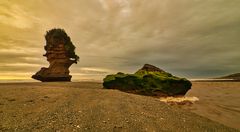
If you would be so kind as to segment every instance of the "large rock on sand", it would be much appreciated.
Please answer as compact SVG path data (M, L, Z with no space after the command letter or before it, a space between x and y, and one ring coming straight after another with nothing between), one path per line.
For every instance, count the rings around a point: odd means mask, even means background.
M32 78L45 82L60 81L71 81L71 75L69 75L69 68L73 63L77 63L79 57L75 54L74 49L75 51L75 47L72 43L69 36L66 34L64 30L60 29L53 29L49 31L48 31L46 35L45 36L46 42L46 46L44 47L47 53L43 55L47 57L47 60L50 64L48 68L43 67L43 68L34 75L33 74Z
M104 78L104 82L103 84L104 88L111 89L118 89L124 91L153 96L168 96L185 95L187 91L191 88L191 82L184 78L180 78L172 75L172 74L166 72L154 66L147 64L145 64L142 68L135 73L134 74L130 74L118 73L114 75L108 75Z

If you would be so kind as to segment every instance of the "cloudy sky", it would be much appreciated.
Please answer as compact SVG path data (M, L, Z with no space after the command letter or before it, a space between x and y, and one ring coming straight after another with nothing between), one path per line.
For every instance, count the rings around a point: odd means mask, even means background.
M32 79L29 77L44 66L48 66L46 59L42 56L45 52L43 48L45 44L44 35L46 31L52 28L63 28L71 38L76 47L76 51L80 58L80 62L76 65L72 65L70 70L74 80L89 79L101 80L105 75L120 71L129 73L133 73L145 63L149 63L157 66L175 75L190 78L198 78L213 77L238 72L240 72L240 0L132 0L32 0L0 0L0 79Z

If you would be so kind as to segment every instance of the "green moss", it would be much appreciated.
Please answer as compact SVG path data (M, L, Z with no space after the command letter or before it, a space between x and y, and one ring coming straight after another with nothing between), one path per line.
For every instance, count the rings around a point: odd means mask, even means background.
M184 95L191 87L191 82L186 79L182 78L179 78L174 76L169 73L165 72L156 72L140 70L134 74L130 74L118 73L114 75L109 75L104 78L104 82L103 84L104 88L111 89L117 89L126 91L137 90L138 93L148 95L154 95L158 93L161 93L169 95Z
M45 38L46 40L46 46L44 46L45 50L49 49L50 48L55 46L55 44L63 43L65 48L67 52L68 57L72 59L76 64L78 60L79 62L79 56L75 54L75 47L71 41L71 39L66 33L64 29L54 29L56 28L52 29L46 32Z

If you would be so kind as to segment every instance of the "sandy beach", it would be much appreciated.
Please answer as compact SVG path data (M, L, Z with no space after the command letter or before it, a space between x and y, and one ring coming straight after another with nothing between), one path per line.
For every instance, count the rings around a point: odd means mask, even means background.
M156 98L126 93L115 90L110 90L102 89L102 84L94 82L81 82L77 83L4 83L0 84L0 131L238 131L236 130L206 118L190 112L187 110L181 109L167 105Z

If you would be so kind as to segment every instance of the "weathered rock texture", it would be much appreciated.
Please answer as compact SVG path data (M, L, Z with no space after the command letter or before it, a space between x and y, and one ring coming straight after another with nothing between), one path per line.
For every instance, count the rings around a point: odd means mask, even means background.
M147 64L145 64L142 68L135 73L134 74L130 74L118 73L114 75L109 75L104 78L104 82L103 84L104 88L111 89L118 89L124 91L153 96L168 96L185 95L187 91L191 88L191 82L184 78L180 78L172 75L172 74L166 72L154 66Z
M42 55L47 57L47 60L50 64L48 68L43 67L43 68L34 75L33 74L32 78L45 82L58 81L71 81L71 75L69 75L69 68L73 63L77 63L79 57L75 54L74 49L75 51L75 47L72 43L70 38L65 32L63 29L53 29L49 31L48 31L46 35L45 36L46 42L46 46L44 47L46 51L46 54Z

